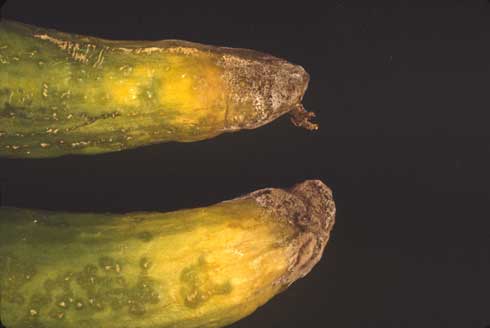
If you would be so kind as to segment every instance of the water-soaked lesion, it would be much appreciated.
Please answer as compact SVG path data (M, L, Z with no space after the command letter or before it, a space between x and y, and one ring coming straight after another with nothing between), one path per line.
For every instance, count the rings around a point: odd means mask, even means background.
M2 284L1 296L2 302L9 303L19 306L28 307L29 309L22 320L22 321L26 327L31 326L36 323L35 327L43 327L37 324L38 317L42 308L47 306L51 301L50 296L42 292L35 292L30 298L26 297L19 291L37 276L37 267L15 258L9 257L7 260L6 258L1 262L4 262L8 268Z
M2 300L8 302L20 305L23 305L26 301L23 295L19 293L19 290L33 279L37 273L37 269L34 265L28 264L14 258L10 258L9 265L10 269L8 272L2 287ZM8 262L5 259L4 262Z
M137 238L140 240L144 242L150 242L153 238L153 234L151 232L147 231L142 231L137 234Z
M221 283L217 283L213 280L209 271L209 265L206 261L204 256L201 256L196 264L186 267L181 273L180 279L182 283L181 294L184 300L184 304L188 307L194 309L199 307L215 295L223 295L231 293L233 288L230 282Z
M110 257L103 257L99 259L99 266L87 265L82 272L77 275L77 283L86 293L87 299L78 304L78 310L83 310L85 303L88 310L97 312L102 311L107 308L118 311L123 310L125 307L130 315L141 315L145 314L149 305L159 304L160 300L160 296L157 290L158 285L157 281L148 276L148 272L142 268L134 284L130 285L124 277L124 269L121 263Z
M119 263L114 259L110 257L101 257L99 260L99 267L106 272L113 272L120 273L121 271L121 264Z
M89 317L96 313L109 309L113 311L125 312L132 316L141 316L147 313L150 306L160 303L161 299L159 282L149 276L148 271L151 266L151 259L144 257L139 260L139 273L133 283L125 275L123 262L111 257L105 256L99 258L97 264L87 264L80 271L74 272L68 271L58 275L54 278L48 278L44 280L42 289L35 291L27 300L19 291L33 278L36 273L35 267L26 265L22 266L20 262L10 269L2 295L3 301L25 307L27 311L21 322L38 327L40 317L48 317L54 320L64 320L70 312L85 314Z

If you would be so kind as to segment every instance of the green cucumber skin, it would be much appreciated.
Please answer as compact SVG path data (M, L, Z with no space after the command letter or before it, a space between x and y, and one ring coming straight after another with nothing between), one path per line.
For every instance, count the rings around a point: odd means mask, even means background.
M128 327L151 328L220 328L246 317L297 280L307 275L320 260L335 222L335 205L331 190L319 180L308 180L287 190L271 188L259 190L244 196L206 207L165 213L151 212L120 214L68 213L0 207L0 319L7 328L118 328Z
M181 318L171 311L165 315L166 291L169 287L164 279L148 272L149 268L156 265L150 255L155 252L171 252L172 248L156 250L151 243L156 238L178 234L190 234L193 230L221 224L221 218L202 220L202 210L197 209L170 213L135 213L127 215L99 214L74 214L4 208L0 210L0 235L3 244L0 248L0 317L8 328L65 328L69 327L86 328L122 328L127 326L144 328L167 327L221 327L240 319L246 306L227 306L202 314L198 305L191 304L186 306L190 311L196 311L196 317ZM182 272L180 282L184 286L190 282L181 278L190 270L198 270L201 266L198 254ZM221 284L213 292L216 297L226 297L231 287ZM231 203L224 207L219 205L207 210L219 214L228 213ZM150 256L138 257L133 254L146 247ZM165 316L176 316L175 322ZM33 289L32 283L40 287ZM96 280L91 284L92 276Z
M0 155L15 157L48 157L66 154L111 152L136 147L150 143L178 140L189 141L204 139L220 133L213 124L207 125L205 121L196 128L169 124L165 116L171 117L174 113L171 108L165 109L163 116L151 99L144 97L145 106L136 108L121 108L101 93L87 100L87 90L97 89L99 80L111 72L120 77L125 74L121 67L153 61L156 68L165 66L165 58L157 53L153 54L129 54L114 50L110 44L103 44L96 39L84 39L76 36L62 35L41 29L33 31L20 25L2 22L0 31ZM72 47L80 49L68 54L57 46L44 40L33 37L34 34L55 36L72 43ZM137 126L132 126L130 121L137 118L139 122ZM85 56L85 61L76 60L75 56ZM16 88L11 87L13 79L17 81ZM147 91L151 93L151 84Z
M301 102L310 77L303 68L274 57L250 50L215 47L177 40L149 41L113 41L64 33L14 22L2 20L0 24L0 156L33 158L61 156L71 154L94 154L118 151L167 141L190 142L211 138L224 132L257 128L290 111ZM187 87L178 81L183 76L191 76L192 86L182 94L173 89ZM169 97L162 90L170 86ZM153 75L148 77L147 70L151 69Z

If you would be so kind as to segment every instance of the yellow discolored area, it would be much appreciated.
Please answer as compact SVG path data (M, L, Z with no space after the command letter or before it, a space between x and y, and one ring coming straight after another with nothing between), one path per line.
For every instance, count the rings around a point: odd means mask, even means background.
M34 299L36 293L45 291L46 281L61 281L55 292L63 288L72 292L74 301L82 303L87 312L76 307L75 303L66 308L55 298L45 300L43 304L4 302L0 310L4 323L12 327L25 327L23 315L31 310L36 311L36 320L44 326L64 328L79 327L88 320L95 320L90 327L119 328L126 325L148 328L159 327L193 328L198 327L222 327L248 315L275 295L285 287L282 281L299 249L292 241L298 232L287 221L268 212L249 199L238 199L203 208L165 213L138 213L123 215L40 213L21 210L2 211L2 215L10 220L0 220L0 237L5 239L12 230L25 231L26 241L14 239L0 246L0 251L30 266L10 267L7 272L0 269L0 282L11 276L25 277L26 272L34 277L22 281L22 285L15 285L15 281L10 281L2 291L2 301L18 294L28 300ZM63 318L49 315L52 308L63 314ZM40 217L46 225L31 221L31 217ZM73 280L57 279L72 274ZM59 226L63 222L63 235L59 234Z
M205 211L182 212L183 217L172 217L175 222L193 227L188 233L164 235L151 241L147 249L137 256L151 258L154 263L148 273L154 277L166 277L167 285L167 296L170 301L166 305L166 315L175 316L183 320L190 320L201 317L203 314L229 310L233 312L237 306L235 317L242 317L247 315L265 302L278 292L279 286L274 283L287 271L291 250L287 247L278 247L280 243L285 241L294 234L293 228L276 223L278 219L269 216L252 202L245 201L233 204L220 205L209 208ZM172 247L172 252L150 252L156 249L166 250ZM230 210L234 212L230 219ZM200 221L208 224L199 225Z
M155 69L147 65L139 65L135 67L129 66L121 66L115 75L113 71L104 78L104 89L110 101L119 106L123 107L135 107L143 105L141 96L145 89L150 88L153 80L153 78L158 78L160 77L155 75Z
M209 55L203 53L192 57L180 54L165 54L163 60L158 64L142 64L130 66L121 66L117 72L112 71L105 76L103 88L108 97L110 104L116 105L121 110L142 111L144 106L150 102L158 107L166 117L168 123L178 126L191 126L199 124L205 121L209 124L218 124L224 122L226 106L224 99L225 92L221 69L213 61Z
M138 96L139 85L138 87L139 82L130 80L120 80L115 82L113 87L110 90L112 98L117 104L124 105L137 105L138 103L137 94Z
M163 79L161 87L158 91L158 98L161 105L166 108L174 110L175 117L173 119L173 123L178 124L191 125L196 124L205 119L210 122L219 122L224 121L225 114L224 89L224 84L221 77L221 70L215 66L210 58L205 58L205 54L199 55L204 58L192 58L170 54L167 58L168 67Z

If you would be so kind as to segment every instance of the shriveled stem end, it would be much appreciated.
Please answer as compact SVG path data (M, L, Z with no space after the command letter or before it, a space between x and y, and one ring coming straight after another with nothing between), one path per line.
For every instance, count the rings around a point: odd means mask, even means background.
M304 128L311 131L317 130L319 129L319 125L311 122L311 119L315 118L316 114L313 112L308 112L304 107L302 104L298 104L294 109L289 112L291 116L291 122L296 126Z
M248 196L252 198L262 207L271 212L277 217L286 220L295 227L297 234L293 242L294 253L291 258L289 267L287 272L277 283L286 287L298 279L303 277L311 271L321 258L330 236L330 234L335 222L335 216L336 210L331 189L319 180L308 180L299 184L288 190L270 188L257 191Z

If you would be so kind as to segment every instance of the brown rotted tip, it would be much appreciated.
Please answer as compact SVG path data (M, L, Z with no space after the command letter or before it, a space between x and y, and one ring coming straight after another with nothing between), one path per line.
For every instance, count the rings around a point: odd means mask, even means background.
M304 107L302 104L299 104L289 112L291 116L291 120L292 122L295 126L304 128L311 131L317 130L319 129L319 125L311 122L311 119L315 118L316 114L313 112L308 112Z
M281 279L278 283L287 286L308 274L321 258L330 236L330 234L335 222L335 214L336 210L331 189L319 180L308 180L299 184L288 190L270 188L257 191L249 195L261 206L272 212L277 216L285 219L296 228L297 234L292 244L294 251L291 257L288 271Z

